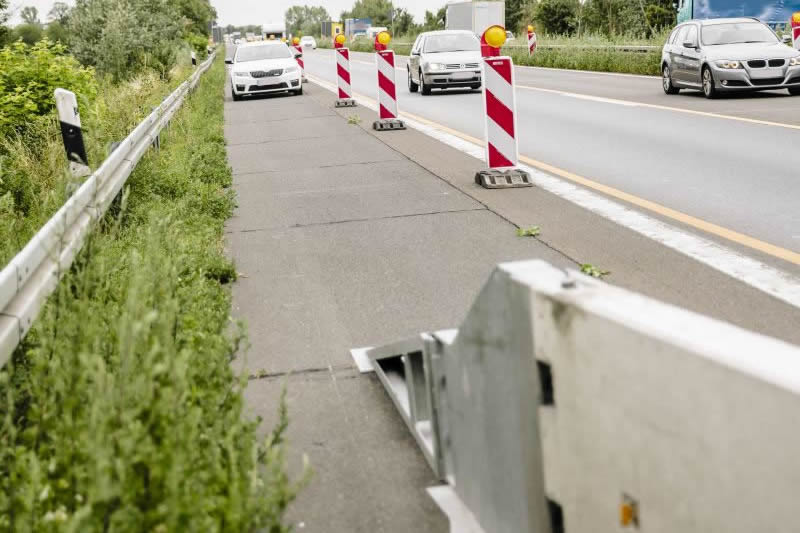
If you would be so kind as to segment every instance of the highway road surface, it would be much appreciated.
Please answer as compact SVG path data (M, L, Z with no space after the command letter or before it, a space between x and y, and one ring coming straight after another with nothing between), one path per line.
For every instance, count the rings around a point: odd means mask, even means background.
M672 219L672 209L680 215L674 222L699 221L694 228L715 224L717 240L736 234L749 238L735 242L779 258L778 263L794 270L800 262L800 97L790 97L784 91L708 101L692 91L675 96L663 95L659 78L518 67L516 71L518 124L521 154L525 163L585 179L600 186L613 187L621 197L631 194L645 212L649 201L658 204L654 214ZM436 92L429 96L409 93L406 84L405 58L399 57L397 73L399 109L473 138L484 139L484 122L481 93L472 91ZM361 95L376 99L376 75L373 54L353 53L351 63L353 91ZM332 49L305 52L306 71L312 76L335 83L335 65Z

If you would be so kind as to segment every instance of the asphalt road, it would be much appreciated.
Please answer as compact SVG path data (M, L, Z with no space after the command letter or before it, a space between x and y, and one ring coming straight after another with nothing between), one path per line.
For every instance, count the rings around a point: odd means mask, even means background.
M517 68L517 112L521 154L594 181L795 252L800 252L800 135L800 97L788 97L784 91L709 101L689 92L673 97L662 94L659 78L527 68ZM481 96L478 92L435 92L430 96L409 93L405 85L405 58L398 58L399 109L427 119L482 140L484 129ZM372 54L353 53L351 64L354 92L376 98L376 75ZM332 50L306 51L307 73L335 83L335 67Z

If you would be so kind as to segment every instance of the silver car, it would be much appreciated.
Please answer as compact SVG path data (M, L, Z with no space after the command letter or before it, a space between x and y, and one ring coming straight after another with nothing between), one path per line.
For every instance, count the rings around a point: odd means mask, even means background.
M674 29L663 48L661 62L663 91L668 94L676 94L682 89L701 89L707 98L714 98L718 93L728 91L747 91L787 89L791 95L800 95L800 52L784 44L768 26L754 18L727 18L723 19L692 20L679 25Z
M419 91L424 95L429 95L432 89L461 88L479 89L481 85L481 63L480 42L472 32L466 31L447 30L441 31L426 32L419 35L412 48L408 63L408 86L410 93Z

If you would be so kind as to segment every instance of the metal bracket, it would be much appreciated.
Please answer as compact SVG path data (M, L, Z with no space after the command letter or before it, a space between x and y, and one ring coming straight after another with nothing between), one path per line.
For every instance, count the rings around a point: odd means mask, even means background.
M492 169L478 171L475 176L475 182L485 188L490 189L508 188L531 187L533 186L530 176L527 172L517 169L512 169L503 171Z
M353 99L338 99L334 104L336 108L347 107L356 107L357 105L356 101Z
M406 127L403 121L399 119L381 119L373 122L373 129L378 131L395 130L405 130Z

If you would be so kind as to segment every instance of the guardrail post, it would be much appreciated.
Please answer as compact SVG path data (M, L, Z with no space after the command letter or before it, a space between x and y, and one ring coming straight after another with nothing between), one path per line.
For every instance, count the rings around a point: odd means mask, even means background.
M70 170L74 177L80 177L88 175L90 171L81 127L81 123L77 101L75 93L58 87L54 93L61 129L62 136L67 157L70 166Z

